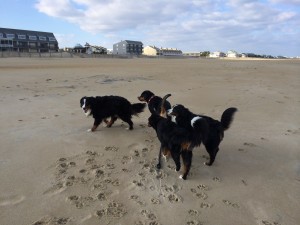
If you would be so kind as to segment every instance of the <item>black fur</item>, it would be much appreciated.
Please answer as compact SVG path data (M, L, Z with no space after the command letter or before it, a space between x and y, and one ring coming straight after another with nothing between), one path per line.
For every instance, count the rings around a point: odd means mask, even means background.
M140 101L147 102L149 111L153 114L160 115L161 111L161 107L162 99L161 97L157 96L152 92L148 90L146 90L142 92L142 93L138 98ZM164 106L165 109L167 110L171 108L171 104L167 101L165 101Z
M179 178L186 179L191 167L192 160L193 154L192 152L193 148L191 148L192 144L192 138L186 128L180 127L176 124L172 122L168 119L152 113L148 120L148 125L154 128L158 138L161 144L159 154L157 168L160 169L161 167L161 154L168 155L166 154L170 153L176 165L176 171L179 171L181 167L180 157L181 155L184 165L184 174Z
M94 124L90 131L95 131L103 120L107 125L107 127L111 127L114 122L119 118L125 122L129 124L129 129L132 130L133 128L132 115L137 115L143 111L146 105L143 103L139 103L131 104L128 100L123 97L117 96L99 96L95 97L84 97L80 99L80 105L84 112L87 116L92 115L94 119ZM111 119L109 122L106 120L109 116Z
M206 138L202 138L205 147L210 157L209 162L204 163L210 167L214 162L217 154L219 150L219 145L223 139L225 130L229 129L231 123L234 115L237 110L236 108L229 108L224 111L221 117L221 121L216 120L210 117L202 115L197 115L191 112L186 108L182 105L174 105L169 111L168 109L168 114L174 116L176 122L178 126L183 127L191 131L192 129L196 133L200 133L202 128L198 126L198 121L202 120L196 120L192 125L193 118L200 117L203 119L205 119L208 125L208 135Z

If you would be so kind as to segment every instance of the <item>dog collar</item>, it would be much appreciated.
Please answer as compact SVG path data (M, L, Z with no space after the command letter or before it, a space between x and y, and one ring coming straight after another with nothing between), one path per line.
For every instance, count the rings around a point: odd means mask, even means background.
M153 97L154 99L155 95L151 96L152 97L148 100L148 104L152 99Z

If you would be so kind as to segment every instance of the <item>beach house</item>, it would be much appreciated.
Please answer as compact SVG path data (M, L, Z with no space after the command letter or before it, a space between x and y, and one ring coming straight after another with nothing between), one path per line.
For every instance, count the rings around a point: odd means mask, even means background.
M144 49L143 55L154 56L162 55L163 56L182 56L182 51L176 48L162 48L164 47L159 48L155 46L146 46Z
M209 57L213 58L226 57L226 54L222 52L218 51L214 52L211 52L209 56Z
M123 40L125 41L123 41L113 44L113 54L126 55L141 55L143 52L143 43L139 41Z
M231 58L235 58L240 57L239 53L238 53L235 51L231 50L227 52L227 57Z
M5 28L0 28L0 51L4 51L27 52L36 52L40 53L45 52L58 52L58 43L53 33L47 32L24 30Z

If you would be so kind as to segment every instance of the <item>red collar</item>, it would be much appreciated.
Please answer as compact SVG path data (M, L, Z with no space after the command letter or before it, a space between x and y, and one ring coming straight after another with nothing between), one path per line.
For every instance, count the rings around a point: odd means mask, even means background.
M153 97L154 99L155 95L151 96L152 97L148 100L148 104L149 104Z

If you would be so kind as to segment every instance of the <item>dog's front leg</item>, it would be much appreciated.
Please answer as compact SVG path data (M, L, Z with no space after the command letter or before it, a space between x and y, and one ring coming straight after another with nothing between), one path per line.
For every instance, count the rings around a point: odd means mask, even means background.
M159 151L158 162L157 167L156 165L157 169L161 169L161 158L162 150L162 146L161 146Z
M95 119L94 123L92 128L87 131L92 132L94 132L100 124L101 122L101 120L97 120Z
M187 178L187 174L188 176L191 167L193 154L192 151L184 149L182 152L181 156L182 156L184 167L184 171L182 176L181 174L179 178L184 179L182 180L186 180Z

